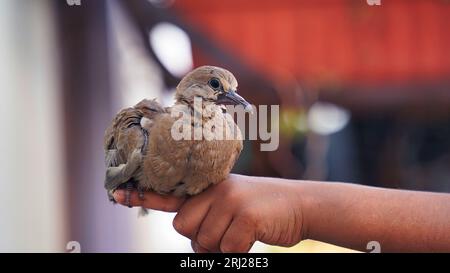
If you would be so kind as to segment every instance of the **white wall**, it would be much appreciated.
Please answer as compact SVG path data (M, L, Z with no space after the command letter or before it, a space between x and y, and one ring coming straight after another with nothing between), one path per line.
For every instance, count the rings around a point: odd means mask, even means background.
M0 252L15 251L35 251L44 252L65 250L65 209L63 171L62 135L58 91L58 75L57 71L54 24L49 1L1 0L0 5L0 146Z

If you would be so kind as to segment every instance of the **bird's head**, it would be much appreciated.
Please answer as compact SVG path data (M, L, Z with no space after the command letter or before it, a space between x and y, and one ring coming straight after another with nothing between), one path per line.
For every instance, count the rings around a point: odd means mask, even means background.
M236 79L232 73L222 68L213 66L202 66L195 69L189 73L182 79L177 87L176 96L176 101L193 104L195 97L200 97L206 103L214 103L220 105L242 105L246 111L251 111L252 107L246 100L237 93L237 88L238 84Z

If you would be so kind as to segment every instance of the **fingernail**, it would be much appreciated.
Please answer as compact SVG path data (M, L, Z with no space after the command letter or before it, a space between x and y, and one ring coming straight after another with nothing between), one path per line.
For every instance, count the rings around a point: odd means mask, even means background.
M115 201L119 203L123 203L125 200L125 191L123 190L116 190L113 194Z
M198 249L198 247L196 243L192 243L192 248L195 253L197 253Z

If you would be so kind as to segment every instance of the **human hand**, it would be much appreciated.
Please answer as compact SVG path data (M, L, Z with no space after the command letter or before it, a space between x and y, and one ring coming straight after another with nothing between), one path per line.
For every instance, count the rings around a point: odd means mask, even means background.
M227 180L212 186L202 193L185 199L171 196L163 196L150 192L145 192L143 200L139 200L137 192L131 193L131 205L171 212L178 211L173 223L175 230L190 239L195 252L248 252L256 240L272 245L289 246L297 244L302 238L303 219L300 201L301 201L293 182L272 181L266 178L253 177L231 174ZM119 203L124 204L125 194L123 190L119 190L114 193L115 200Z
M251 177L231 174L228 179L207 189L199 195L191 197L182 203L173 222L174 228L181 234L191 239L193 249L197 252L248 252L255 241L260 241L271 245L290 246L297 244L302 238L302 231L303 219L300 201L301 201L293 182L273 182L265 178Z

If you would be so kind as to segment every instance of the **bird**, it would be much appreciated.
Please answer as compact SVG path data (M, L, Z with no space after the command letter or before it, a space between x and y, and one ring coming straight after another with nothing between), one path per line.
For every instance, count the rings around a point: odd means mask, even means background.
M113 196L114 191L120 188L125 190L125 204L130 207L130 195L132 190L137 190L141 199L145 191L152 191L162 195L189 196L198 194L210 186L226 179L243 149L243 140L242 133L230 114L226 110L226 105L241 105L246 112L252 112L252 105L237 93L238 82L233 74L226 69L214 66L200 66L185 75L176 87L174 106L164 107L154 99L145 99L134 105L118 112L105 132L104 143L106 171L104 185L110 201L115 202ZM188 130L182 139L174 137L174 133L181 133L176 124L184 126L179 128ZM209 130L201 130L202 136L196 138L196 129L204 129L208 125ZM201 101L201 109L196 109L195 103Z

